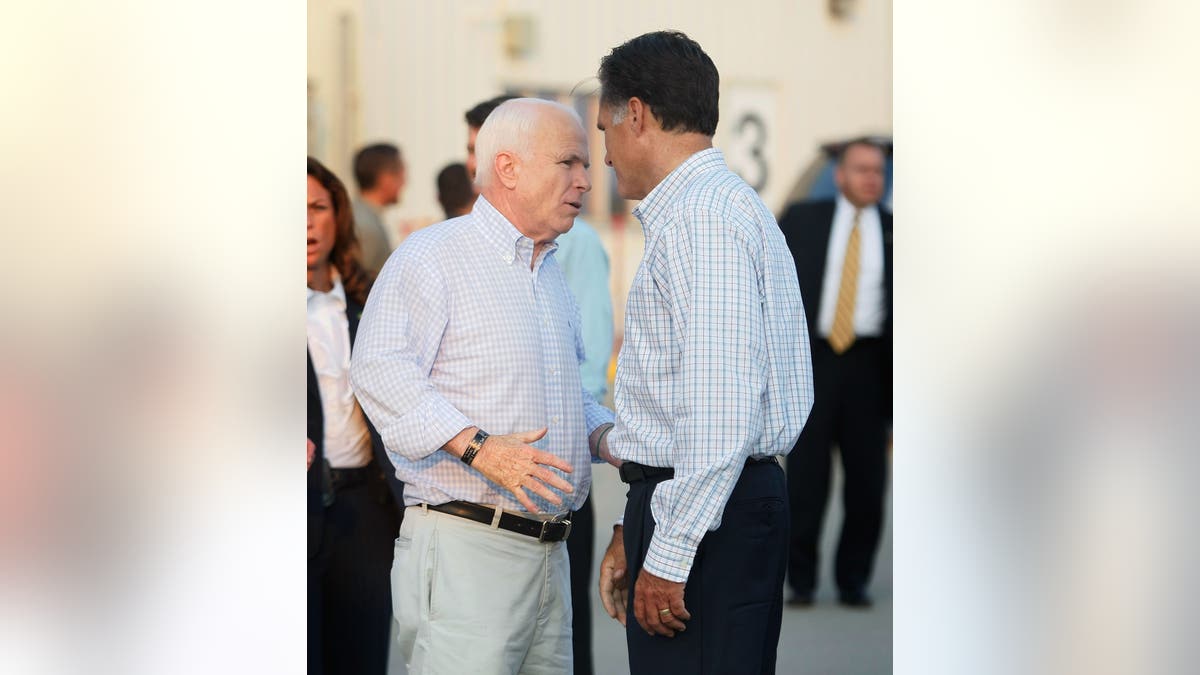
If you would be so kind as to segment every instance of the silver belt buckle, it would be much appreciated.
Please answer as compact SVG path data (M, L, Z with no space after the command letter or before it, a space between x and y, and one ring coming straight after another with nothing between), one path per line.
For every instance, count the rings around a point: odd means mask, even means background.
M565 530L561 541L565 541L569 536L572 526L572 522L568 519L559 521L555 520L544 521L539 536L538 541L541 543L545 543L549 525L559 523L565 525Z

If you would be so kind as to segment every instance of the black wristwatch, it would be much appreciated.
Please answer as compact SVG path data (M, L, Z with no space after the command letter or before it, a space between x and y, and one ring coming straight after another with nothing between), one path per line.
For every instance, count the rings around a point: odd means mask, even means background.
M468 444L466 449L461 457L461 461L468 465L471 465L485 440L489 438L489 434L481 430L477 430L476 434Z

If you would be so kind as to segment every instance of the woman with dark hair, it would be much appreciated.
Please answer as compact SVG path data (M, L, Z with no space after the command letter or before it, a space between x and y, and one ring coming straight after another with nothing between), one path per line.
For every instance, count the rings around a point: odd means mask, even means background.
M309 556L308 561L308 673L386 673L392 611L389 580L394 540L399 528L399 514L387 476L396 473L383 451L382 442L356 402L349 380L350 352L371 280L357 260L358 248L348 194L340 179L310 156L307 171L307 249L308 437L314 448L308 471Z
M367 272L359 262L359 245L355 232L352 208L348 194L342 182L315 158L307 157L307 170L309 190L308 257L308 284L310 288L327 291L331 288L331 273L334 269L340 275L347 297L360 307L364 305L372 280ZM325 245L318 249L314 231L313 186L325 197L324 213L330 216L333 229L321 243ZM321 215L318 219L320 225L326 223ZM325 288L314 287L314 280Z

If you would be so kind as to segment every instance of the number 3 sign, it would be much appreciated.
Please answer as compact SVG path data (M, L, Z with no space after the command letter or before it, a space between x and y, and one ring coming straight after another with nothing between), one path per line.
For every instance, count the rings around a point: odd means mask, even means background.
M770 184L773 161L773 145L777 142L775 124L776 98L773 90L764 86L756 85L735 84L726 91L728 105L722 116L726 121L724 149L729 166L761 195Z

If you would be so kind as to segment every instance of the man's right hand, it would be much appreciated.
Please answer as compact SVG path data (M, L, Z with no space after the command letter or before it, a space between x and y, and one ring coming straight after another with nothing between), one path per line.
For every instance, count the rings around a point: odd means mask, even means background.
M538 450L530 444L542 438L547 432L547 427L540 430L503 435L491 435L482 444L471 466L487 478L510 491L526 510L534 514L537 510L524 489L529 489L556 505L562 505L562 499L549 488L554 488L568 494L573 492L572 485L544 467L553 467L570 474L574 469L568 462L550 453Z
M623 527L619 525L614 528L613 537L601 563L599 588L601 600L608 615L626 626L628 589L627 566L623 541Z

